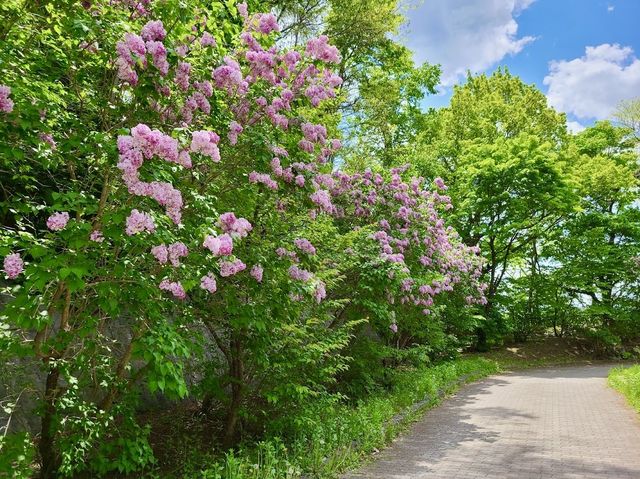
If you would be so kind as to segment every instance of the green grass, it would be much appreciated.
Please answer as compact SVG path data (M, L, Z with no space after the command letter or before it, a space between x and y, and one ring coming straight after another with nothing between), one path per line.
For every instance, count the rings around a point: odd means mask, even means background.
M593 355L578 341L573 339L551 338L537 338L524 343L505 346L485 353L473 353L468 357L481 357L496 362L502 371L506 371L575 364L585 364L594 362Z
M306 414L315 419L301 425L295 437L285 441L275 438L227 454L223 457L210 458L205 467L189 464L179 477L195 477L207 479L289 479L300 477L323 479L335 478L342 472L356 467L369 458L373 452L384 447L395 437L426 410L438 404L442 398L458 389L461 385L498 372L499 368L495 362L481 358L464 358L434 366L396 372L393 390L368 397L355 406L318 404L309 406L312 411L316 407L316 414ZM203 457L196 463L203 464Z
M611 370L609 374L608 381L609 385L623 394L631 406L640 414L640 365L635 365L630 367L618 367Z

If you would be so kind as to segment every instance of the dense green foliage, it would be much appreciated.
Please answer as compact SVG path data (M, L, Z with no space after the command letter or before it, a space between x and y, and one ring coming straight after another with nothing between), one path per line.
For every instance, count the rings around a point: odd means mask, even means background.
M372 394L356 405L330 405L323 402L311 401L304 406L305 413L297 417L314 418L308 423L290 425L285 437L294 437L285 444L280 440L284 431L280 428L271 431L257 446L252 445L229 453L224 457L193 455L183 465L178 477L197 477L233 479L246 478L258 478L273 479L298 477L303 474L321 478L330 478L359 463L363 457L385 446L421 412L439 403L443 396L456 390L461 384L478 379L498 371L497 363L482 359L463 359L449 362L433 367L420 367L395 371L390 376L389 390ZM186 440L180 436L174 438L176 443ZM183 431L186 436L192 435L192 431Z
M630 405L640 413L640 365L635 365L637 366L615 368L610 371L608 381L610 386L621 392L626 398Z
M640 247L638 99L621 104L617 124L602 121L576 135L567 132L565 116L549 107L542 92L506 71L470 77L455 89L449 107L425 112L421 100L436 91L441 70L433 64L415 65L410 51L394 39L404 20L397 0L254 0L247 6L231 0L131 0L51 1L9 0L0 4L0 253L5 271L0 286L0 477L167 477L254 478L333 477L391 439L417 412L412 405L430 406L459 379L466 381L495 372L494 362L458 359L461 353L548 334L581 338L603 355L633 355L640 335ZM631 397L637 397L637 368L613 373L611 383Z

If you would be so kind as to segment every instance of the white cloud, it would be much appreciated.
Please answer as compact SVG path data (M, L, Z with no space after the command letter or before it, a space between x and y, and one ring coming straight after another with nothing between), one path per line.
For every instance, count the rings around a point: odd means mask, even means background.
M417 62L440 63L443 69L442 82L446 87L455 83L469 71L476 73L484 71L497 63L506 56L516 54L535 38L528 36L519 38L517 35L518 25L515 19L518 14L530 6L534 0L425 0L418 8L409 11L409 34L405 44L413 50Z
M570 121L567 121L567 128L569 132L575 134L585 130L585 126L583 126L580 122L568 120Z
M615 8L613 5L608 5L607 8L607 12L613 12Z
M633 54L631 47L622 47L617 44L602 44L595 47L587 47L584 56L571 60L552 61L549 66L549 73L542 82L549 87L547 95L550 105L561 111L575 115L578 119L604 119L609 118L619 102L640 95L640 61Z

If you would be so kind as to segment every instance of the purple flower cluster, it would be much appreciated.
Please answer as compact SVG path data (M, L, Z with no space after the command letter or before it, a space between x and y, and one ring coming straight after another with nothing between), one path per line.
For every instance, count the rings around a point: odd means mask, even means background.
M90 235L90 240L94 242L101 243L103 242L105 238L104 237L102 232L98 230L93 230Z
M205 47L209 46L214 47L216 46L216 41L214 37L208 32L204 32L200 40L201 47Z
M223 277L228 277L236 274L246 269L246 266L241 260L237 259L234 261L222 261L220 264L220 275Z
M207 275L202 277L201 280L200 287L210 293L215 293L217 290L217 284L214 276L213 273L208 273Z
M163 25L162 21L158 20L150 21L142 28L141 33L141 37L146 41L163 41L166 36L166 32Z
M184 243L180 242L169 244L168 248L165 244L154 246L151 250L152 255L162 264L171 263L174 268L180 266L180 258L188 255L188 249Z
M235 214L231 212L227 212L222 214L217 222L224 232L229 234L235 238L242 238L247 236L252 229L252 226L249 221L244 218L236 218Z
M310 241L304 238L299 238L294 240L294 243L296 247L297 247L303 252L309 255L315 255L316 253L316 249Z
M118 42L116 46L118 56L116 63L118 70L118 78L123 81L135 86L138 82L138 76L135 69L138 64L144 69L147 65L147 60L146 55L150 54L152 58L152 63L160 72L162 76L167 75L169 68L166 48L162 42L166 36L166 32L161 21L149 21L142 29L140 36L132 33L125 34L124 39Z
M332 202L331 197L328 191L322 189L318 189L312 194L310 196L311 201L314 203L323 211L330 214L335 212L335 208Z
M175 72L175 81L179 88L184 91L188 90L190 85L190 79L191 65L186 62L179 62L177 68Z
M51 134L42 132L39 135L40 140L48 144L51 149L55 151L57 149L57 145Z
M249 182L254 183L259 183L264 184L268 188L274 190L278 190L278 183L274 180L273 180L269 174L261 173L255 172L257 171L253 171L248 175Z
M326 298L327 293L326 292L326 286L324 282L320 281L318 281L314 290L314 297L317 303L321 303L324 298Z
M434 183L437 188L441 190L446 191L448 188L445 184L442 178L438 177L437 176L434 180Z
M260 283L262 282L264 269L261 265L257 264L252 267L250 271L250 275L258 282Z
M60 212L52 214L47 220L47 227L52 231L59 231L65 228L70 218L69 214L66 212Z
M228 138L231 145L236 145L238 137L239 134L243 132L243 127L237 122L236 121L232 121L229 126Z
M233 241L232 237L228 234L224 234L219 236L215 236L207 235L203 243L203 247L207 248L216 256L228 256L232 254L233 250Z
M126 234L130 236L146 231L151 233L155 232L155 225L151 216L147 213L138 211L137 209L133 209L126 221Z
M158 285L161 290L167 291L172 293L174 297L182 300L186 298L186 293L183 287L180 282L172 282L167 279L165 279Z
M290 277L295 280L306 282L311 280L313 276L309 271L299 268L296 264L292 264L289 268L288 272Z
M155 182L147 183L140 180L138 171L145 160L157 156L167 161L179 164L187 168L191 168L191 160L188 153L184 150L180 151L177 140L156 130L152 130L144 124L139 124L131 130L132 136L118 136L119 162L118 167L122 172L122 177L130 193L140 196L147 196L156 200L160 205L165 207L166 213L176 224L180 223L183 202L181 193L170 184L162 182Z
M329 63L338 63L341 61L338 49L328 43L328 38L325 34L319 37L310 39L307 43L306 48L306 52L311 58Z
M0 85L0 112L9 113L13 111L14 105L13 100L9 98L11 92L11 88L5 85Z
M17 253L13 253L8 255L4 258L3 265L4 271L9 279L13 279L20 275L24 270L24 263L19 254Z
M239 64L230 57L224 57L225 64L218 67L213 71L212 77L217 88L224 90L230 95L236 94L245 95L248 89L248 83L244 78Z
M214 162L218 162L221 160L218 145L220 138L215 132L209 131L194 131L192 135L192 139L190 148L191 152L202 154L211 158Z

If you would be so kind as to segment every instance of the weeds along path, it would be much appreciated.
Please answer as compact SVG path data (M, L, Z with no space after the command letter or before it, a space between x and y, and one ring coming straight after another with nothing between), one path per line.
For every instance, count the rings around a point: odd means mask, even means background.
M492 377L465 387L439 407L430 411L409 431L362 469L347 475L343 479L369 478L374 479L471 479L486 478L541 479L598 478L625 479L640 478L640 419L619 394L607 386L608 365L592 365L529 370Z

